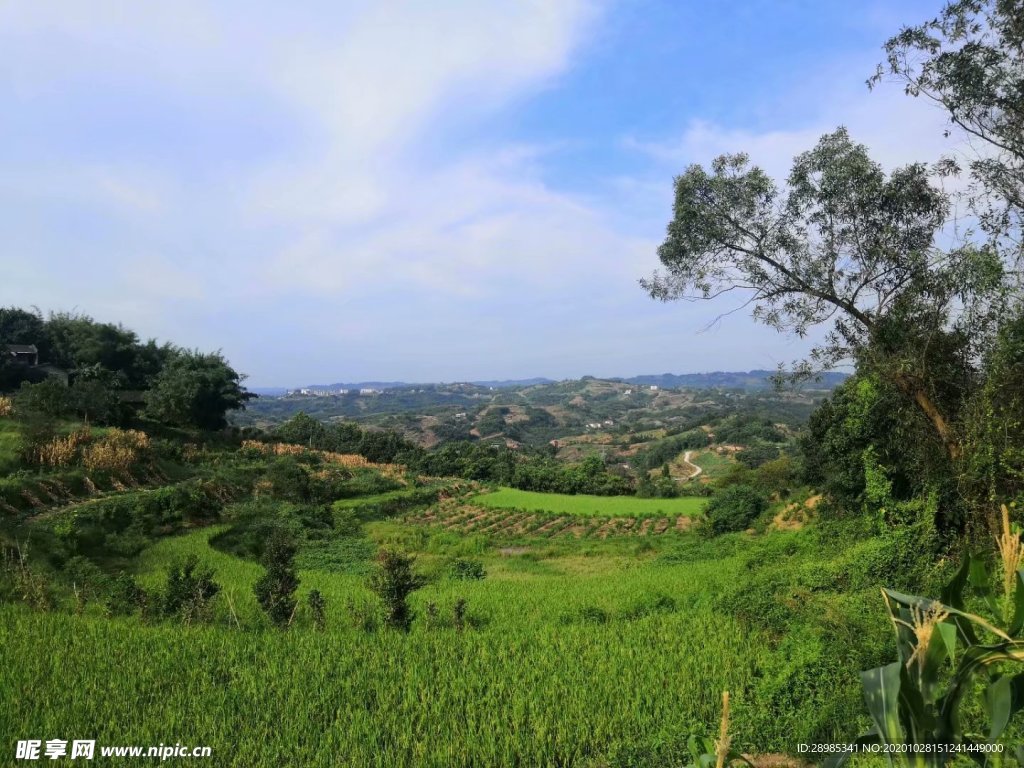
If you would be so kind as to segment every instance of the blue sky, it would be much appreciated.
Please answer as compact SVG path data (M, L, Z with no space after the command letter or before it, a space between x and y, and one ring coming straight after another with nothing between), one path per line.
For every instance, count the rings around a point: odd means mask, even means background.
M801 356L810 342L782 337L738 313L712 323L733 304L657 304L637 284L658 266L655 252L671 212L671 179L689 164L740 149L777 176L823 133L842 123L887 166L935 158L946 148L942 116L891 85L869 93L864 85L887 36L938 11L937 2L587 2L583 0L382 2L62 2L0 3L0 225L5 235L0 304L84 312L184 346L223 351L254 387L378 379L425 381L770 368Z

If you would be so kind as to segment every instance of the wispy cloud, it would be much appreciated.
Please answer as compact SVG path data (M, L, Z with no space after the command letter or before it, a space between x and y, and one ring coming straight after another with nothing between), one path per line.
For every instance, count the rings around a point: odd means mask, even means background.
M922 113L900 95L866 95L858 81L834 72L814 91L795 87L759 125L718 125L695 113L673 115L676 127L596 150L629 155L626 167L593 170L599 181L584 194L552 173L564 149L586 138L588 114L555 137L518 136L511 127L530 100L564 87L583 66L599 32L614 21L614 4L584 0L281 3L183 0L167 6L110 0L68 4L43 1L0 5L0 167L0 221L13 262L0 283L0 303L83 310L192 347L221 348L258 383L289 383L336 378L454 378L767 365L790 355L791 343L758 329L730 337L702 335L709 309L654 305L636 285L650 269L669 209L672 174L724 151L745 150L773 171L785 172L791 157L840 122L891 162L937 155L936 146L921 146Z

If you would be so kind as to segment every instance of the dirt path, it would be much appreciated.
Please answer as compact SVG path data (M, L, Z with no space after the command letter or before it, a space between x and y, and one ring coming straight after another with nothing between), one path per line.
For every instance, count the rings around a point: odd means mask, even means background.
M702 468L691 462L691 456L695 453L691 450L687 450L684 454L682 462L693 469L693 473L688 476L686 480L692 480L698 477L703 472Z

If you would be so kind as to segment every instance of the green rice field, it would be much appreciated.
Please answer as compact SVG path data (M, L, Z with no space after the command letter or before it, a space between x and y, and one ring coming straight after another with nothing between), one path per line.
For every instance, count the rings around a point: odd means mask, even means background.
M864 724L856 675L865 658L836 666L823 639L806 630L777 634L721 608L749 598L751 563L774 562L783 551L815 563L818 544L802 533L784 534L759 542L731 536L708 546L691 539L655 542L640 548L630 542L544 542L512 554L487 546L481 552L487 578L468 582L447 577L445 563L465 552L466 539L447 532L428 537L388 520L367 527L377 544L398 541L417 553L417 568L430 582L412 597L416 618L410 633L358 626L358 613L373 602L363 578L334 570L300 569L300 598L315 587L327 600L327 631L315 630L302 609L286 633L268 627L251 591L261 567L210 548L220 526L162 540L141 554L134 572L146 586L157 586L169 565L192 553L212 568L223 587L212 622L189 627L104 617L98 605L79 615L37 613L21 606L0 606L0 655L19 662L0 667L0 719L7 738L96 738L98 744L175 743L210 746L217 766L646 766L681 765L688 735L716 730L722 689L733 694L733 737L740 748L792 752L800 741L844 739ZM887 650L888 628L880 611L860 610L842 629L874 652ZM466 600L468 626L461 632L451 625L454 604ZM848 605L874 607L877 597L872 586ZM829 567L849 568L865 547ZM818 601L808 611L817 616L825 603Z
M656 498L639 498L631 496L605 496L575 495L535 492L507 488L476 496L473 501L484 506L500 509L516 509L588 517L637 517L660 516L698 515L703 509L707 499L698 497L684 497L668 499Z

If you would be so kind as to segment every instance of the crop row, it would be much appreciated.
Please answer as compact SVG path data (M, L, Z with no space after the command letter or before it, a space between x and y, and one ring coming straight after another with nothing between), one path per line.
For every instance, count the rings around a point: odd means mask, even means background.
M576 538L594 537L603 539L612 536L645 536L671 534L688 530L695 523L691 516L665 517L584 517L569 515L546 514L536 511L493 509L452 500L453 503L442 502L428 509L408 515L403 519L411 524L435 526L462 533L479 533L491 536L506 537L538 536L545 537L572 536Z

